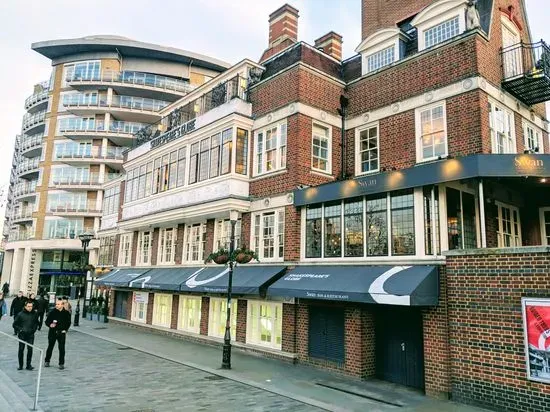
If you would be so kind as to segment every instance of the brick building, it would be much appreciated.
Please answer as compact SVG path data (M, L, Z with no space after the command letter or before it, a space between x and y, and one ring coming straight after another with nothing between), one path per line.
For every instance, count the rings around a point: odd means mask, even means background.
M532 344L532 327L549 336L550 315L544 309L550 294L550 196L550 145L544 102L550 98L550 49L542 42L532 42L523 2L504 0L387 1L363 0L363 39L355 56L342 62L342 37L332 31L318 38L313 45L297 40L299 11L287 4L271 14L269 43L258 63L246 59L163 110L163 120L136 135L144 143L128 153L124 166L125 176L106 185L105 191L120 194L119 213L104 214L99 235L110 247L99 250L115 267L97 282L111 288L111 315L120 322L217 345L224 335L228 268L203 262L212 253L228 248L233 225L237 247L251 248L260 261L237 266L234 274L231 336L236 347L295 362L311 364L360 378L374 377L424 390L427 395L452 398L501 410L549 410L550 357L545 342Z

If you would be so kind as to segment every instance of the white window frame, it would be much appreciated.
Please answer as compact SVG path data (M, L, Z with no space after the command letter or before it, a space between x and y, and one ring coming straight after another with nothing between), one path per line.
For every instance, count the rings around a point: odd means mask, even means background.
M396 61L396 56L397 52L395 44L389 46L375 52L369 54L365 56L366 73L372 73L392 64ZM391 59L387 57L391 55ZM374 60L377 59L376 63Z
M149 293L147 292L139 292L135 291L137 292L133 292L132 307L131 320L136 322L145 323L147 318L148 297ZM145 300L145 302L139 303L135 301L139 295L141 300ZM143 314L143 317L140 317L140 314Z
M538 149L537 153L544 153L544 148L542 135L542 131L532 123L524 120L522 130L523 128L524 144L526 150L531 150L535 153L535 148L539 148ZM531 131L534 139L534 144L532 148L530 147L529 142L529 131Z
M312 170L325 174L332 174L332 127L317 121L313 121L312 124L311 154L311 166ZM316 146L314 143L314 140L316 136L315 129L318 128L325 130L327 132L326 136L318 136L318 139L326 140L327 144L326 151L327 149L327 158L325 159L321 157L314 154L314 149ZM314 162L315 158L326 162L326 167L325 169L314 167ZM319 151L324 149L320 146L318 146Z
M169 265L175 263L175 250L177 235L177 227L171 227L167 228L160 228L159 233L158 245L157 258L157 263L160 265ZM170 248L170 254L167 259L166 252L166 248L168 245ZM168 243L167 237L167 233L171 233L171 239Z
M155 293L154 298L153 304L153 308L152 325L157 326L163 327L170 328L171 324L171 320L172 306L173 296L170 294ZM167 318L163 323L163 314L159 313L160 307L159 303L161 299L166 302L167 310L166 314Z
M186 223L185 228L182 262L189 263L204 264L204 258L205 242L202 238L206 232L206 222L197 223L187 224ZM198 228L199 233L201 237L199 244L198 259L188 259L189 251L188 249L191 247L190 239L191 241L191 232L196 230L193 228Z
M550 233L546 232L545 218L544 216L545 212L549 212L550 211L550 207L541 207L543 208L539 208L539 215L540 219L539 220L541 235L541 245L546 246L548 246L550 242L548 242L548 238L550 238Z
M522 246L521 225L521 217L518 208L514 206L500 202L496 201L495 204L497 207L497 219L498 223L497 234L497 247L521 247ZM504 233L503 214L503 209L508 209L510 213L510 219L511 233ZM511 240L511 244L507 246L504 243L504 235L510 236ZM517 217L517 223L514 219L514 211ZM517 227L518 233L516 233L516 225Z
M422 33L424 48L430 48L437 45L445 42L457 36L461 33L460 26L460 15L456 15L425 29ZM429 32L440 28L445 25L449 25L454 26L456 21L457 34L455 33L446 38L444 38L437 40L437 35L433 35L434 41L428 45L427 37Z
M224 338L226 319L226 310L227 300L224 298L215 298L211 297L209 303L209 313L208 336L219 338ZM238 300L234 299L232 302L231 311L231 341L236 341L237 312Z
M418 108L415 111L415 123L417 163L437 160L439 157L444 158L448 156L448 135L447 124L446 105L446 101L444 100L429 105ZM433 156L425 158L423 157L422 126L422 113L426 111L430 111L430 117L433 122L432 113L433 109L441 106L443 109L443 131L445 138L445 150L443 154ZM431 147L435 147L434 143Z
M446 1L434 2L425 8L412 19L411 25L416 27L418 32L418 51L422 51L428 48L432 48L444 43L460 35L466 31L466 12L467 6L465 1L461 0L448 0ZM442 42L433 44L429 47L426 46L425 37L426 32L444 23L458 17L458 33L454 36L449 38Z
M223 248L229 250L229 246L231 234L231 221L228 219L219 219L215 221L214 239L214 243L213 250L216 251ZM235 248L241 247L242 231L242 219L237 219L235 226ZM222 244L225 238L228 245Z
M282 329L283 307L282 302L276 302L253 300L247 300L247 322L246 343L256 345L262 346L278 350L282 350ZM268 325L271 324L271 342L263 341L261 330L262 326L262 322ZM271 315L262 319L261 314L262 307L269 308ZM279 318L275 317L278 312ZM279 343L277 343L277 338L279 339Z
M151 265L152 250L153 236L153 230L143 231L139 232L137 246L137 251L136 264L142 266L147 266ZM146 233L148 237L148 242L147 249L144 248L143 245ZM146 259L144 259L145 252L147 252Z
M404 42L409 40L409 37L398 28L386 28L377 31L362 41L355 51L361 55L362 76L374 73L400 60L403 55L403 46ZM369 58L381 52L393 48L393 61L385 66L381 66L374 70L369 71Z
M118 265L120 266L131 266L132 243L133 233L120 234L120 243L119 248ZM127 248L124 247L127 245Z
M273 123L261 129L254 132L254 139L253 176L259 176L271 174L271 173L286 169L288 148L288 128L286 118L282 121L277 123ZM268 170L267 169L267 156L268 152L266 142L266 136L268 131L271 131L275 129L277 130L277 140L274 149L269 150L270 151L275 150L275 159L274 157L275 166ZM260 151L259 138L261 134L262 140L261 150ZM284 135L284 140L280 137Z
M202 299L200 296L179 295L178 322L177 326L178 330L182 330L188 332L199 334L200 332L201 313ZM189 305L192 301L194 305L197 305L196 309L196 313L193 314L192 319L195 325L190 327L189 322L189 312L190 308Z
M252 214L251 219L251 243L250 248L256 251L260 261L271 262L280 262L284 261L284 237L285 215L285 208L279 208L277 209L263 210ZM264 256L264 237L265 221L264 216L274 213L273 240L273 257L268 257ZM258 215L259 217L259 235L258 244L256 241L258 237L258 231L256 221ZM279 248L283 246L283 256L279 256ZM281 218L282 220L282 228L281 225Z
M356 156L355 163L355 172L356 176L365 175L376 173L380 171L380 131L379 122L364 125L356 129L355 134L355 152ZM377 134L377 138L378 164L378 168L364 172L362 171L361 144L361 133L371 129L376 127Z
M503 104L499 103L491 99L489 101L489 124L491 140L492 153L497 154L513 154L517 153L516 137L515 132L514 113ZM499 151L496 136L502 132L495 130L496 119L495 114L497 108L504 113L504 128L503 133L508 141L506 142L510 147L503 147L503 151Z

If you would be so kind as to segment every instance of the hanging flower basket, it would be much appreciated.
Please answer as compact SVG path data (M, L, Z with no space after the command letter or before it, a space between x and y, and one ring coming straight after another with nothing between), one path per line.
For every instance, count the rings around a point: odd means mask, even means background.
M258 256L257 255L253 250L247 249L247 248L243 246L243 247L235 250L233 255L234 257L234 261L235 261L240 264L244 264L249 263L252 259L258 260Z
M213 262L220 265L224 265L229 261L230 257L229 251L225 249L221 249L216 252L211 253L207 258L206 257L205 263Z

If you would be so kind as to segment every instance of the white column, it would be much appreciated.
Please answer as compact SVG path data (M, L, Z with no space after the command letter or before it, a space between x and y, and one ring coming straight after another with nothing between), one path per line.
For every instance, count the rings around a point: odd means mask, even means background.
M9 285L10 283L10 290L11 288L12 280L11 282L12 267L14 255L14 251L10 250L11 251L5 251L4 256L1 279L0 284L3 285L7 282Z
M486 232L485 209L484 190L483 182L480 178L479 185L479 212L480 220L481 242L481 247L486 249L487 245Z
M109 113L105 113L104 124L105 130L109 130L111 121L111 114Z
M15 249L14 252L12 267L11 276L10 289L10 293L15 294L20 290L23 290L21 282L21 273L22 271L24 254L25 250L23 249Z
M26 294L31 292L31 288L28 283L30 272L32 248L28 247L24 249L24 255L22 261L22 265L20 283L20 289ZM33 264L34 266L34 261Z
M107 90L107 105L111 105L112 101L113 94L113 90L110 86Z

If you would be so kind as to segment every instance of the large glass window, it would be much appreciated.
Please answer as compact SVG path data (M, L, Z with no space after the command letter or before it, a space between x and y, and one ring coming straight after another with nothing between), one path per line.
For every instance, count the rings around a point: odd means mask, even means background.
M169 328L171 323L172 301L172 295L155 293L154 297L153 310L153 315L152 324L158 326Z
M221 338L224 338L227 315L227 301L223 298L210 298L209 311L208 334L210 336ZM237 306L237 300L235 299L231 309L230 329L231 333L231 339L236 340Z
M448 244L449 250L460 249L477 248L476 212L475 205L475 195L451 188L446 188L447 214L447 220Z
M152 237L152 232L150 231L139 232L138 240L137 259L137 265L147 265L151 264L151 259Z
M231 230L231 222L228 218L224 220L216 220L216 229L214 246L214 250L225 249L230 250ZM239 248L241 245L241 239L242 223L240 219L236 221L235 228L235 248Z
M103 215L108 215L118 213L120 196L120 186L117 184L116 186L106 189L104 193L103 208Z
M428 48L445 41L460 34L459 20L459 16L456 16L437 25L431 28L427 29L424 33L424 39L425 47Z
M146 323L147 311L148 302L148 298L149 292L133 292L132 312L131 319L133 321L144 323Z
M367 72L370 73L375 71L394 62L395 58L395 46L392 46L366 56L367 64Z
M81 81L100 80L100 69L101 65L100 61L86 61L73 64L68 64L64 66L65 72L64 82L77 81Z
M541 229L542 245L550 245L550 208L541 208L540 211L540 221Z
M367 256L383 256L388 255L388 230L387 207L387 196L385 195L366 199L366 212L367 218L366 222L367 242Z
M425 243L425 255L440 254L440 236L439 213L439 191L437 187L425 187L423 191L424 219L424 223L425 227L424 231ZM435 244L435 250L433 249Z
M238 128L237 131L236 156L236 173L248 175L248 131L243 129Z
M98 173L90 173L89 167L80 167L63 166L59 167L52 167L52 185L66 184L70 184L74 185L83 184L98 183Z
M363 228L363 200L348 201L344 202L344 256L349 257L360 257L364 255Z
M177 234L177 228L161 228L159 232L158 254L158 258L159 264L173 264L175 255L175 245Z
M330 158L331 154L330 145L330 137L329 128L314 124L312 130L312 169L330 173L331 169L331 163Z
M359 170L357 170L357 174L366 173L376 171L379 169L379 151L378 126L372 126L359 131L358 137L359 143L357 154L358 158L356 160L357 164L360 165Z
M314 206L306 208L306 258L320 258L322 255L322 206Z
M63 117L58 120L58 128L59 132L70 131L93 131L97 129L104 130L99 126L103 126L101 122L96 122L94 117L87 118L77 117Z
M78 212L87 211L88 207L87 192L52 192L48 193L48 212Z
M202 223L196 223L198 224L186 225L186 232L184 250L184 260L188 262L199 263L203 263L204 259L204 251L206 240L206 224Z
M270 302L266 302L247 300L247 330L246 339L247 343L260 345L270 347L276 349L281 349L282 337L282 303Z
M212 139L209 138L201 140L200 145L199 163L198 167L199 175L198 181L203 181L209 178L209 170L210 166L209 161L209 156L211 144L211 140Z
M58 219L45 220L44 237L46 239L77 239L79 234L84 233L84 222L82 218L69 219L67 218L62 218Z
M414 216L414 197L412 192L399 192L391 195L391 216L392 238L392 255L415 255Z
M521 235L521 226L518 208L500 203L497 203L498 212L497 217L497 223L498 247L518 247L522 246Z
M286 162L287 128L286 122L270 126L257 132L256 133L255 149L256 155L256 175L259 175L286 168Z
M119 254L118 263L121 266L127 266L131 264L131 255L132 237L132 233L122 234L120 238Z
M341 215L341 204L340 202L336 204L325 204L324 215L325 244L324 257L341 257L341 238L342 234Z
M525 148L533 152L539 152L543 153L544 151L543 149L540 130L528 123L524 123L523 127Z
M185 184L185 180L186 158L186 149L184 146L184 148L178 150L178 155L177 176L177 187L181 187Z
M109 236L105 237L101 237L100 240L98 263L99 266L111 266L115 264L114 260L114 254L115 236Z
M262 260L280 260L284 259L284 209L261 213L253 215L252 219L253 223L252 244L261 261Z
M417 120L419 131L418 137L419 139L418 161L422 161L435 159L441 156L447 156L447 144L445 110L445 106L442 102L437 105L422 109L417 111Z
M489 101L489 119L492 147L492 152L497 154L516 153L517 151L515 144L513 121L513 116L511 112Z
M221 134L219 133L211 137L210 160L210 171L209 176L210 178L217 177L219 174L220 169L221 145L220 147L221 141Z
M223 175L224 174L230 173L232 164L232 149L233 133L233 129L232 128L222 131L222 143L221 158L219 164L221 168L219 174Z
M197 182L198 175L199 157L199 147L200 143L198 142L191 145L190 152L190 158L189 181L189 185Z
M179 295L178 329L194 333L200 333L201 305L201 297Z

